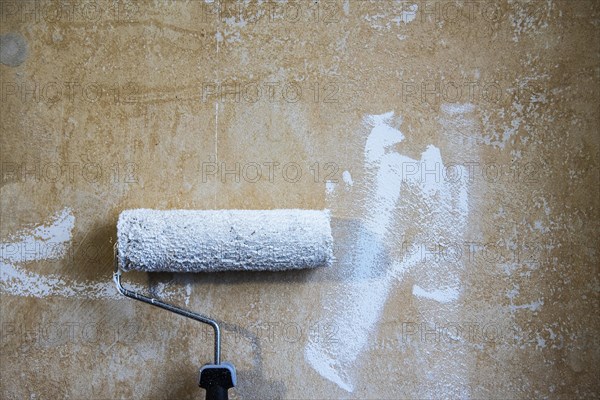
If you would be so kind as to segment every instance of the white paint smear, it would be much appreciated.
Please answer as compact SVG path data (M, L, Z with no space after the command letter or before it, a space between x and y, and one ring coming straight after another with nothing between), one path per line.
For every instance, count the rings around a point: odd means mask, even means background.
M363 17L363 18L370 23L371 28L378 30L390 30L393 26L398 27L408 24L416 19L418 10L418 4L408 4L403 2L399 4L400 8L399 12L390 15L391 13L367 15Z
M327 194L333 194L335 190L336 186L336 183L332 181L326 181L325 185Z
M347 186L353 186L353 182L352 177L349 171L344 171L342 174L342 178L344 182Z
M72 298L91 299L123 298L116 288L111 275L107 274L105 281L96 282L92 281L81 282L58 274L42 274L29 270L20 264L38 261L63 259L71 242L75 219L71 209L66 208L51 217L49 224L41 224L35 227L21 229L20 232L9 236L10 241L1 243L0 266L0 291L14 296L43 298L53 296ZM176 289L167 292L163 290L156 290L157 295L168 298L172 295L180 295L180 290ZM144 287L133 284L126 284L128 288L137 291L143 291ZM191 293L191 287L187 286L186 291L186 305Z
M407 24L415 20L417 13L418 9L418 5L417 4L413 4L407 7L406 6L406 10L403 10L400 15L399 20L395 19L394 18L394 22L398 23L403 22L401 23Z
M524 304L518 305L511 304L509 307L510 311L514 313L515 311L520 310L526 310L533 311L535 312L540 310L544 304L543 298L528 304Z
M350 0L345 0L343 4L343 11L346 16L348 16L350 12Z
M85 298L113 298L122 297L117 291L111 279L107 277L107 282L77 282L64 279L58 275L51 274L47 275L42 275L34 272L28 271L22 268L2 262L0 265L0 290L5 293L17 296L42 298L51 296Z
M420 165L424 163L443 166L440 150L433 145L427 146L418 161L395 151L405 136L391 124L398 124L392 111L381 115L369 115L363 120L369 132L364 149L365 169L365 185L364 214L362 218L362 228L358 230L352 252L339 262L348 264L341 267L349 271L343 286L325 296L323 301L324 315L323 320L335 328L337 342L325 342L309 341L305 349L305 359L318 373L348 392L352 392L355 386L353 373L356 369L355 363L373 336L389 294L396 280L419 265L423 265L422 277L424 286L442 283L444 287L458 287L456 272L434 263L424 264L420 254L412 253L399 260L389 260L386 244L403 235L404 231L397 232L398 225L408 228L418 223L422 230L419 239L424 241L444 237L455 238L463 234L468 214L468 199L465 181L453 182L434 179L416 179L408 181L402 179L402 167L408 164ZM415 199L419 205L417 220L410 220L397 213L398 206L411 208ZM403 200L401 193L409 193L413 196L411 200ZM335 201L335 196L328 196L328 203ZM335 211L335 204L328 204L329 208ZM432 373L432 380L440 377Z
M426 290L417 285L413 285L412 293L416 296L436 301L440 303L449 303L455 301L459 296L459 290L452 288L440 289L436 289L429 291Z
M441 107L442 112L446 114L452 115L468 113L472 112L476 109L474 105L470 103L444 103Z
M53 222L47 226L43 224L28 230L21 234L17 237L11 236L12 241L0 243L1 251L0 257L3 261L7 261L16 263L48 259L55 259L60 258L64 255L71 240L71 233L74 226L75 219L70 209L66 208L53 216Z

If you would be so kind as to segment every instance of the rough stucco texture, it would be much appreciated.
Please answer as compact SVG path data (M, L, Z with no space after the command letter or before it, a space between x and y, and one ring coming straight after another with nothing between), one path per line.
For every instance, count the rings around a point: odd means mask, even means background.
M182 209L331 209L335 262L330 268L282 273L125 274L126 285L215 317L223 323L223 358L237 366L239 383L230 396L237 399L300 398L596 398L600 395L599 290L599 3L595 1L286 1L280 2L129 1L93 2L1 1L1 275L0 398L112 398L198 398L197 370L211 359L212 335L209 328L118 295L110 279L118 213L129 208Z

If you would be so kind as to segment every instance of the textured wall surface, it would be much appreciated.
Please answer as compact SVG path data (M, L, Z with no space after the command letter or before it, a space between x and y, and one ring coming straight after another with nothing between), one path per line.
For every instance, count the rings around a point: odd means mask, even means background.
M240 209L306 208L331 210L336 260L332 268L288 273L126 274L128 285L215 317L223 322L223 358L237 365L239 383L231 397L242 399L293 398L596 398L600 396L599 223L600 7L598 1L364 1L352 0L211 2L199 1L0 1L1 238L0 397L6 399L107 398L198 399L197 370L211 358L212 332L202 325L117 295L111 280L117 214L125 208Z

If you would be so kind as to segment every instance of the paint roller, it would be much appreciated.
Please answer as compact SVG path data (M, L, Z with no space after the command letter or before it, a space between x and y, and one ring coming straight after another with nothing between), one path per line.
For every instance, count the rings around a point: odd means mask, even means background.
M169 272L267 271L279 271L330 266L333 259L332 240L329 211L325 210L163 210L136 209L122 211L117 222L117 241L115 245L115 269L113 277L119 292L126 296L167 310L209 325L214 329L214 362L204 365L200 370L199 386L206 389L206 400L223 400L228 398L228 390L236 385L236 371L231 363L221 361L221 335L218 323L212 318L181 308L124 288L121 283L122 271Z

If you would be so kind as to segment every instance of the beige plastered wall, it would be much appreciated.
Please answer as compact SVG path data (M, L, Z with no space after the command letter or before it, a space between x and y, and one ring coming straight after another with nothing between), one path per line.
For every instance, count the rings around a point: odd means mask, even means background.
M1 293L0 397L4 399L189 399L204 396L197 386L198 367L211 360L212 334L209 328L118 295L112 282L113 249L119 212L128 208L185 209L260 209L293 208L331 210L335 263L330 269L281 273L126 274L127 285L216 318L223 323L223 357L237 366L238 385L230 394L234 399L396 398L598 398L599 388L599 85L600 7L597 1L248 1L101 1L95 2L2 1L0 32L4 41L1 81Z

